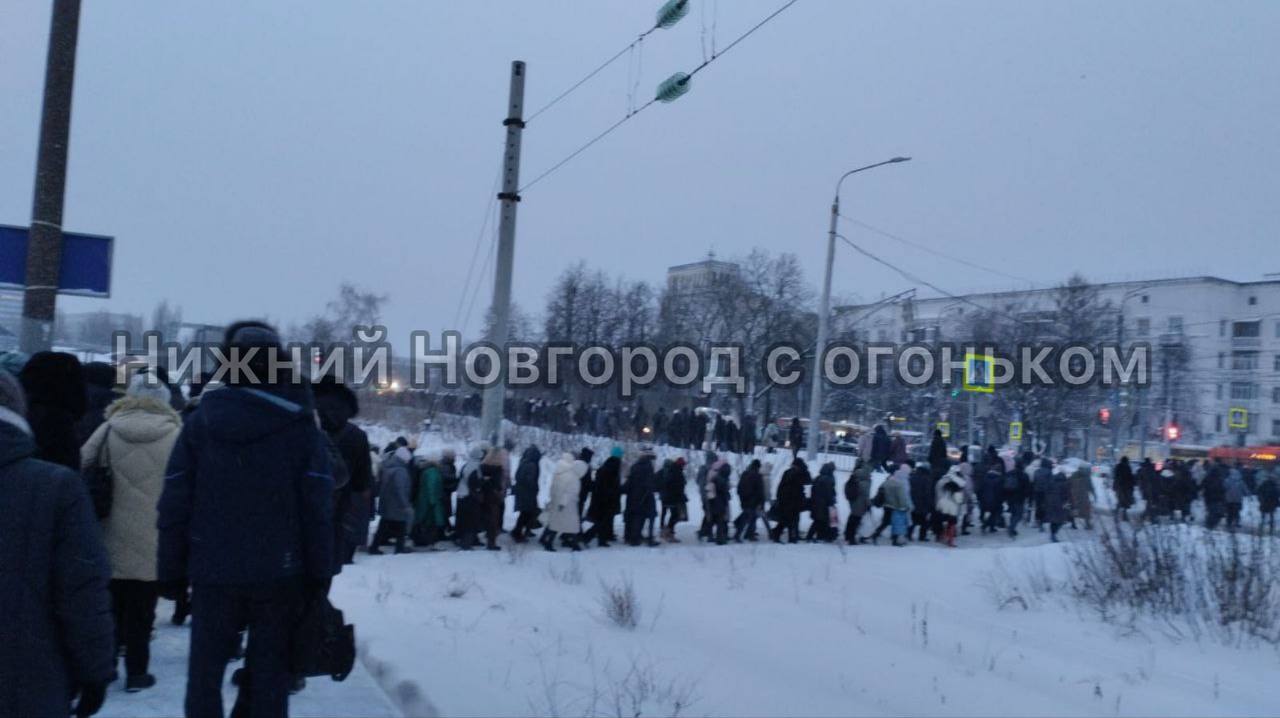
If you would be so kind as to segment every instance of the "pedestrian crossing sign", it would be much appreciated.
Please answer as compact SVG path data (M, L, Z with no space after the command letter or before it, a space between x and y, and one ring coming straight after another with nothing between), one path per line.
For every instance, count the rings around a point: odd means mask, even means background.
M1021 421L1014 421L1009 423L1009 439L1010 443L1017 443L1021 442L1023 434L1023 425Z
M994 357L990 354L982 354L966 353L965 358L963 381L962 387L965 391L981 393L994 393L994 385L993 381Z
M950 425L949 421L941 421L936 423L936 428L944 439L950 438Z

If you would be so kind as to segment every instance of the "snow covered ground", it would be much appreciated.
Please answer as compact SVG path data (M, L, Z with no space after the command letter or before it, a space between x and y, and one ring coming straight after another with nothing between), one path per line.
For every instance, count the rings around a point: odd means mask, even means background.
M1124 636L1063 596L1023 607L1015 603L1000 607L988 585L1024 571L1061 577L1064 549L1030 528L1015 543L1004 537L963 537L958 551L925 544L910 547L746 544L721 547L696 543L697 502L690 486L692 523L682 525L680 545L548 553L537 546L512 547L498 553L442 551L360 558L336 581L332 598L356 624L364 657L374 665L406 714L480 715L746 715L1274 715L1280 707L1280 653L1270 648L1229 649L1211 641L1180 641L1157 629ZM605 618L601 602L604 586L633 585L640 613L635 629L620 628ZM426 436L422 449L439 448L440 436ZM544 493L555 452L543 464ZM373 431L371 438L384 443L392 432ZM543 439L569 448L578 440ZM1068 541L1085 535L1067 530Z
M151 671L157 678L157 685L150 689L132 694L124 692L122 680L109 686L106 702L98 715L104 718L131 718L182 716L185 691L189 634L189 623L184 627L173 626L168 620L172 613L172 602L161 600L158 610L152 647ZM338 716L356 716L374 718L392 718L401 715L374 678L364 666L357 662L356 669L343 683L336 683L329 679L312 678L304 690L290 699L291 715L303 718ZM224 710L229 712L234 702L236 689L228 682L224 689ZM235 667L237 663L228 668L227 679Z

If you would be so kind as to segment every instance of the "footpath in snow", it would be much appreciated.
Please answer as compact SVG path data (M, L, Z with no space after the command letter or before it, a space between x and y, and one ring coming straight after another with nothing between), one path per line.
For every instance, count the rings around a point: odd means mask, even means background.
M142 718L179 716L183 714L183 700L185 693L189 632L189 625L179 628L168 621L172 613L172 602L161 600L158 609L154 637L152 643L151 671L158 679L154 688L131 694L123 691L123 681L117 681L109 687L106 701L99 715L105 718ZM344 682L337 683L327 678L311 678L303 691L290 698L290 715L300 718L321 718L341 716L380 718L397 718L400 714L365 667L358 661L355 670ZM242 664L235 662L228 668L224 690L224 711L229 712L234 702L236 688L229 683L231 671Z

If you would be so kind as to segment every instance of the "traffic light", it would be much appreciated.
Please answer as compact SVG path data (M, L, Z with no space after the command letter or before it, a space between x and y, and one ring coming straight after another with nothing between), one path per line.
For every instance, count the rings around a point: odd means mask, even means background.
M1111 410L1107 407L1103 407L1098 412L1098 419L1101 425L1105 426L1108 425L1111 417Z
M1171 442L1176 441L1180 438L1180 428L1175 424L1168 424L1165 429L1165 435L1167 440Z

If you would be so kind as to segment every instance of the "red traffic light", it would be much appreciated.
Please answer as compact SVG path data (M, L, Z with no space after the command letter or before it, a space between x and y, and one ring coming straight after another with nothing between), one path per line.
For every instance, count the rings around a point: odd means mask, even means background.
M1180 429L1177 425L1171 424L1165 428L1165 434L1168 441L1177 441L1180 437Z
M1104 407L1099 410L1098 415L1099 422L1104 425L1108 425L1111 417L1111 411L1108 407Z

